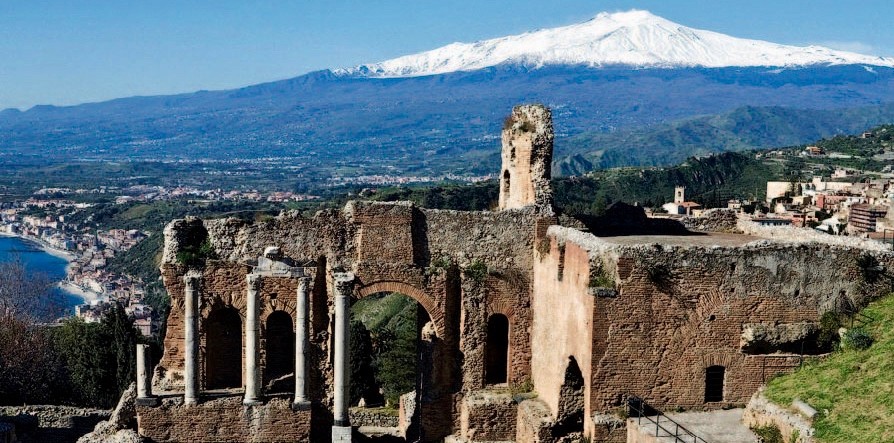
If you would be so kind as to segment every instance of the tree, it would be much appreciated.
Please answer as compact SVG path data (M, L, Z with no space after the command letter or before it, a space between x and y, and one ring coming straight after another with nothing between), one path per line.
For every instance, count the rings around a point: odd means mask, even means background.
M62 294L53 290L54 284L45 274L28 270L19 257L15 257L10 261L0 263L0 314L30 322L37 321L48 321L58 317L64 310L64 304Z
M0 321L0 404L9 405L52 403L59 401L58 393L67 391L67 375L61 357L56 350L52 337L47 329L10 315L4 315Z
M114 352L117 391L116 400L136 378L136 354L137 334L133 325L134 321L125 312L120 304L114 302L114 307L108 312L102 323L106 333L111 336Z
M56 317L62 309L61 294L54 291L52 281L44 275L27 271L21 259L15 258L8 262L0 263L0 404L44 403L52 400L55 393L65 390L60 388L66 378L64 369L49 332L38 324L37 320L49 320Z
M357 404L362 397L368 401L378 397L378 392L373 365L373 347L370 333L361 321L353 320L350 326L350 353L351 371L350 378L351 382L350 399L351 404Z

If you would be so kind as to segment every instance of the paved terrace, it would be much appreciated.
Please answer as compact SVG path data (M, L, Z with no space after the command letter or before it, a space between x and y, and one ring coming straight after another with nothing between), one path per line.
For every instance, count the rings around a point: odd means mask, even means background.
M765 239L765 238L741 234L711 233L709 234L679 235L640 235L597 237L601 240L612 244L633 246L647 244L659 244L673 246L701 246L705 247L718 246L724 247L739 246L752 242Z

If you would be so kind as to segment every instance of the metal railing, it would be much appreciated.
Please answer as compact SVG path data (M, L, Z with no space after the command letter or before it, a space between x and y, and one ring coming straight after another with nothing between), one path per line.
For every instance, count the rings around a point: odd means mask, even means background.
M859 311L854 312L849 312L848 314L850 317L850 328L863 328L869 325L875 321L875 318L872 317Z
M707 441L690 431L655 408L650 406L641 398L634 396L629 396L627 401L631 417L636 415L637 422L641 429L649 429L654 425L656 439L663 437L673 438L675 443L708 443ZM648 428L641 426L644 418L647 422Z

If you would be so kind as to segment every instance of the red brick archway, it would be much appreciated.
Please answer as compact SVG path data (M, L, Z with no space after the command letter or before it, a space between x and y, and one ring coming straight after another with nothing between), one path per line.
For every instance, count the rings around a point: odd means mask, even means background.
M382 292L394 292L403 294L410 297L419 303L425 309L436 329L439 338L444 339L445 335L444 314L431 297L424 292L413 286L399 281L377 281L360 287L358 291L359 298Z

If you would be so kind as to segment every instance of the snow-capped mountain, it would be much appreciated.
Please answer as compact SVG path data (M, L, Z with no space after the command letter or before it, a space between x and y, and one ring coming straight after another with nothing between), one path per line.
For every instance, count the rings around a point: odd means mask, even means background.
M864 65L894 67L894 59L834 50L819 46L800 47L755 40L737 38L715 32L690 28L641 10L601 14L583 23L471 43L455 43L433 50L357 67L333 70L334 74L374 77L410 77L432 75L461 71L471 71L503 64L516 64L534 68L550 65L581 65L595 67L618 65L645 68L703 67L787 67L821 65Z

